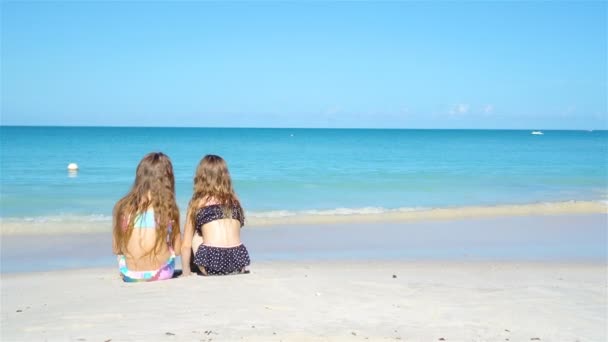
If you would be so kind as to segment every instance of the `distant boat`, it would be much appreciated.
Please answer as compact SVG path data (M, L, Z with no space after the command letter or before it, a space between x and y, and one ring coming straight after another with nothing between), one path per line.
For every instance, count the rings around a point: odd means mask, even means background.
M534 135L542 135L545 134L541 131L532 131L531 134Z

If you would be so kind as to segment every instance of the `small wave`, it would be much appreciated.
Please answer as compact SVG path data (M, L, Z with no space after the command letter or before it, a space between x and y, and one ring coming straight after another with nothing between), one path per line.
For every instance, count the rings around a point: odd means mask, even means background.
M0 218L0 223L20 222L41 223L58 223L74 221L75 222L111 222L112 218L111 216L98 214L86 215L79 215L67 214L65 215L46 216L32 217L16 217Z
M252 212L246 212L247 220L246 224L250 227L262 226L351 223L394 222L404 222L430 220L449 220L505 216L524 216L570 214L608 214L608 201L604 200L597 201L579 201L547 202L513 205L477 206L437 208L411 207L396 208L392 209L379 207L347 208L339 208L323 210L307 210L295 211L283 210ZM2 235L13 234L38 234L42 233L51 234L73 233L112 232L112 217L105 215L59 215L55 216L16 218L0 218L0 231Z
M566 201L564 202L545 202L528 204L485 206L450 207L439 208L407 207L392 209L377 207L351 208L339 208L327 210L284 211L256 212L248 213L247 224L251 226L268 226L273 225L310 224L356 223L379 222L401 222L431 220L446 220L506 216L524 216L543 215L608 213L608 203L604 201Z
M297 215L297 213L293 211L279 210L275 211L255 212L246 212L246 217L251 218L249 217L260 218L275 218L288 217Z
M359 215L370 215L397 212L411 212L429 209L421 207L416 208L406 207L391 209L380 207L363 207L361 208L340 208L321 210L312 210L290 211L285 210L271 211L264 211L258 212L252 211L246 213L248 218L280 218L306 215L317 216L330 216L334 215L338 216Z

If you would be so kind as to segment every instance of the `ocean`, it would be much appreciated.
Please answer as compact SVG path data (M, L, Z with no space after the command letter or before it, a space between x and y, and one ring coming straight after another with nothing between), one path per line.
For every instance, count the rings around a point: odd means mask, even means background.
M452 208L514 204L521 205L570 201L606 201L608 197L608 131L544 131L544 135L533 135L530 130L422 130L400 129L275 129L241 128L132 128L98 127L4 127L0 128L1 155L0 182L0 219L59 223L63 220L105 221L110 219L114 203L130 189L138 162L147 152L160 151L170 156L174 166L178 204L183 213L191 195L194 171L200 159L207 154L218 154L227 161L236 190L249 217L290 217L300 215L345 215L399 211L413 211L427 208ZM68 173L68 163L77 163L80 170L75 174Z

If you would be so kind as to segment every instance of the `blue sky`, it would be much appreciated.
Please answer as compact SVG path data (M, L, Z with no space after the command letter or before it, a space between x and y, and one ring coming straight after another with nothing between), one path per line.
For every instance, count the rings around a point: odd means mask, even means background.
M549 129L553 128L608 129L607 88L607 2L316 2L312 3L250 2L2 2L1 123L7 125L197 126L254 127L501 128Z

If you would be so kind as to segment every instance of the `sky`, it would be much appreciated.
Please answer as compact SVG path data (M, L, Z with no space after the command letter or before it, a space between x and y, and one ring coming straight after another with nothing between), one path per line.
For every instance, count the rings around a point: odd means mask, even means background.
M237 2L157 1L105 2L1 1L1 125L237 127L401 128L608 129L607 69L607 2Z

